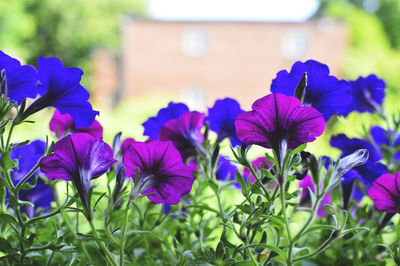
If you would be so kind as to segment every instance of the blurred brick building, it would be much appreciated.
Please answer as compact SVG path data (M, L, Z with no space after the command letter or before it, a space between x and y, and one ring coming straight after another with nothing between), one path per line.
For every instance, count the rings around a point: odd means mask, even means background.
M289 70L292 64L298 60L314 59L327 64L334 75L340 75L346 40L346 28L344 23L326 18L313 20L303 23L242 22L226 21L159 21L132 17L125 18L121 26L122 44L120 52L117 56L106 50L98 50L93 57L93 82L96 104L103 106L112 106L122 99L136 98L144 96L161 94L176 101L184 101L194 108L203 109L206 105L210 106L216 98L231 97L238 99L247 110L254 100L268 93L271 81L279 70L285 69Z

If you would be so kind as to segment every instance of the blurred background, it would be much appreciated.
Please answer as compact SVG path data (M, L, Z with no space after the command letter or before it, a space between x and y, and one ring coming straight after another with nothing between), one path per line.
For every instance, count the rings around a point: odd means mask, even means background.
M386 81L387 87L386 110L395 111L400 81L400 0L168 0L29 0L9 1L1 0L0 5L0 49L28 64L36 65L36 59L43 54L47 57L55 56L61 59L65 66L82 68L85 72L82 83L91 93L91 102L100 113L99 120L103 125L106 140L110 140L118 131L123 131L125 136L143 140L141 124L171 100L185 102L194 110L206 111L219 98L231 97L239 101L245 110L249 110L252 102L268 93L270 84L277 72L283 69L289 70L293 63L299 60L315 59L328 65L332 73L339 78L354 79L361 75L375 73ZM368 115L352 114L348 117L331 119L328 126L328 133L311 147L318 153L324 153L328 150L327 143L331 134L345 131L351 138L363 134L363 125L375 123ZM37 120L45 126L25 125L32 139L49 133L47 124L53 111L38 113Z

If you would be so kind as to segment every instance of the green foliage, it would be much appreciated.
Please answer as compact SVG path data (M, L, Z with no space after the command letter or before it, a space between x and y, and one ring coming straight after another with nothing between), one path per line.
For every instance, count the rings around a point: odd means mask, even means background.
M29 64L35 64L38 57L42 55L55 56L61 59L66 66L75 66L83 68L85 71L89 70L89 62L91 54L94 48L100 47L117 48L119 44L119 25L125 12L134 12L144 14L146 7L146 2L142 0L92 0L88 1L74 0L19 0L17 1L0 1L0 47L4 50L21 58L25 58Z

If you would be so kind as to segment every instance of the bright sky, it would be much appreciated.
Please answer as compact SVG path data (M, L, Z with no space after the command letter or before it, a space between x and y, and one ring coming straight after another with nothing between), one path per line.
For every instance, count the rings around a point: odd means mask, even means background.
M318 0L149 0L149 13L153 18L163 20L224 20L259 21L303 21L309 18L316 10L319 4Z

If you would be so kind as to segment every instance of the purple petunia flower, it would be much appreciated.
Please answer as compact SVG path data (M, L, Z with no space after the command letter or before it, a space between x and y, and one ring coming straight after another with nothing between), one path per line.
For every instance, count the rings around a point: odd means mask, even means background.
M400 136L395 132L391 130L386 130L378 126L375 126L371 128L371 134L373 142L377 145L381 154L385 154L384 145L388 148L394 148L394 149L398 146L400 146ZM400 152L398 151L393 154L393 158L397 160L398 161L400 161Z
M54 114L50 122L50 130L56 134L57 138L61 138L67 133L87 133L95 138L99 138L103 136L103 128L100 123L96 120L94 120L93 124L86 128L87 127L77 129L74 121L72 117L68 114L62 114L57 110L55 110Z
M232 146L241 145L241 141L237 138L236 133L234 122L237 115L244 112L241 108L239 103L235 100L230 98L226 98L224 99L218 100L215 102L213 107L208 109L208 115L207 119L210 125L210 129L217 133L219 142L226 138L230 138Z
M142 124L144 128L144 135L146 135L150 137L150 139L158 139L159 134L161 129L164 124L170 120L179 118L179 117L185 113L189 112L189 108L184 104L182 103L178 103L170 102L166 108L164 108L160 109L157 115L157 116L149 118L147 121Z
M26 145L15 148L10 154L10 157L14 160L18 159L18 169L13 169L10 174L12 180L15 186L27 175L43 155L45 151L45 143L40 140L36 140ZM30 190L20 190L18 195L20 200L31 202L36 206L32 207L24 205L22 210L30 217L35 216L38 208L46 208L51 207L51 203L54 199L51 187L45 183L39 178L34 188ZM38 171L27 180L27 182L31 182Z
M235 175L237 170L238 170L236 166L231 163L225 156L220 156L218 159L217 165L218 167L216 174L216 179L218 180L227 181L231 181L235 179Z
M51 106L56 108L62 114L69 114L74 120L76 128L89 127L92 125L95 120L95 116L99 114L99 112L93 110L91 104L88 102L89 94L85 88L80 85L81 77L83 75L83 71L78 68L65 68L58 58L48 58L40 57L38 60L39 81L40 79L39 94L43 95L33 103L23 114L23 119L34 113Z
M295 89L306 71L308 79L303 105L310 106L316 109L323 114L325 121L327 121L334 114L343 115L346 109L346 107L351 101L351 96L352 98L350 83L344 80L338 80L336 77L329 75L329 70L328 66L313 60L309 60L305 62L296 62L292 67L289 73L285 70L278 72L276 78L272 81L271 88L271 92L276 93L282 93L288 96L295 96Z
M87 194L90 187L90 181L103 175L116 161L113 157L113 152L110 146L100 138L94 138L90 135L85 133L75 133L67 136L57 142L54 146L52 154L43 158L40 163L40 169L48 178L53 180L55 179L72 180L80 196L82 203L90 215Z
M302 106L300 102L297 98L280 94L270 94L254 102L252 106L253 111L241 113L236 118L235 124L238 138L247 144L256 144L266 148L270 148L277 150L283 141L286 141L288 149L293 149L304 143L313 141L324 132L325 123L322 114L313 108Z
M299 186L302 190L300 197L300 205L306 205L310 203L311 202L311 198L309 189L311 189L311 191L315 193L315 186L312 179L310 175L307 175L304 179L300 181ZM323 206L331 203L331 201L329 193L327 193L322 200L322 202L317 211L317 215L321 217L325 217L326 215L324 211L323 210Z
M121 149L121 154L122 156L127 149L128 149L129 145L136 142L136 140L132 138L127 138L122 142Z
M152 202L160 203L177 204L180 200L181 196L190 193L194 179L191 167L185 165L178 151L170 141L167 142L156 140L147 143L139 142L132 143L124 153L123 160L126 170L127 177L135 178L137 168L139 171L139 176L138 187L144 186L140 189L142 194L149 194L148 197Z
M261 169L261 165L263 168L264 169L270 169L271 167L270 163L266 161L266 158L264 157L259 157L251 162L252 165L254 169ZM243 173L243 178L244 178L246 182L248 178L250 175L250 182L255 184L256 180L253 175L252 175L250 170L246 167L245 166Z
M400 212L400 171L395 175L387 173L382 175L373 182L368 192L368 196L372 199L376 206L378 210L383 211L390 213L396 213Z
M203 140L203 135L201 131L202 127L203 127L205 118L204 114L200 113L196 111L192 111L184 114L177 119L173 119L165 123L162 127L159 136L159 140L167 141L170 140L179 151L181 155L183 160L186 161L189 157L196 156L197 153L196 150L204 154L204 150L201 144Z
M20 62L16 59L11 57L4 53L5 52L0 51L0 71L5 70L7 86L7 95L11 100L15 100L19 105L24 98L35 98L38 93L38 72L34 67L29 65L25 65L21 66Z
M356 80L351 82L352 93L353 95L351 103L347 107L345 115L347 115L353 111L374 113L372 112L376 110L376 111L380 112L385 95L385 82L381 79L380 79L375 75L370 75L367 77L360 77Z

